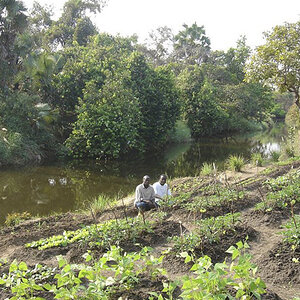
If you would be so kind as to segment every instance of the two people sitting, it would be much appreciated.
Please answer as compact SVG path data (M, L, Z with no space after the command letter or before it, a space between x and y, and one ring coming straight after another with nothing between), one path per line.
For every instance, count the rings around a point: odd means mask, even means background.
M136 188L134 205L142 214L146 211L159 207L159 201L163 200L164 196L171 196L171 192L166 182L167 180L167 176L163 174L159 177L159 181L154 183L152 187L150 184L150 178L147 174L143 178L143 183L137 186Z

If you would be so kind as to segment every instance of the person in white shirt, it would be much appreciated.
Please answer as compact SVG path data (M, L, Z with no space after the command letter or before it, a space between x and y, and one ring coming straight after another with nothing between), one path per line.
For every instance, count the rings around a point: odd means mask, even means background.
M171 196L171 191L167 183L166 184L167 178L168 177L164 174L163 174L161 175L160 176L159 181L154 183L153 186L156 196L157 194L160 198L164 198L170 196ZM156 198L155 199L156 203L159 204L159 201L162 199Z

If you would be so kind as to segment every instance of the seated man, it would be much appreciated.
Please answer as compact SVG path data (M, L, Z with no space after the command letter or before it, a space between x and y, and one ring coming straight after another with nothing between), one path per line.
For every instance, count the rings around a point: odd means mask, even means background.
M156 196L155 200L158 205L160 200L165 197L171 196L171 192L167 183L166 184L167 178L167 176L163 174L159 176L161 177L160 178L159 181L154 183L153 186ZM157 197L158 195L159 197L159 198Z
M157 207L157 205L155 201L155 199L157 196L154 191L153 187L150 184L150 177L146 174L143 178L143 183L139 185L136 187L136 191L134 205L141 213L152 209Z

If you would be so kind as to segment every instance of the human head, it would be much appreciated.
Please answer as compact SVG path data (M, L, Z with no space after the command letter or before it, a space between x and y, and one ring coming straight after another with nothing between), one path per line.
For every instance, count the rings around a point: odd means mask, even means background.
M150 185L150 176L149 175L145 175L143 178L143 183L146 188Z
M167 176L165 174L161 174L163 175L160 175L159 183L162 185L164 185L165 184L167 180Z

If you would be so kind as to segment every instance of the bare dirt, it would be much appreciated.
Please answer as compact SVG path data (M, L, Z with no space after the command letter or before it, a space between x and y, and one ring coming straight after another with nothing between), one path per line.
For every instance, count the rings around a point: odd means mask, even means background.
M225 252L230 246L247 237L254 263L258 265L259 269L258 273L267 285L267 292L262 299L277 299L290 300L297 296L300 297L300 264L293 262L293 258L300 260L300 248L293 251L284 243L282 236L278 233L282 231L281 226L290 216L288 211L273 211L269 213L261 213L253 209L255 205L266 191L262 188L262 182L269 178L274 178L300 166L300 161L286 166L277 167L266 175L262 174L263 168L247 168L246 172L235 173L231 172L222 173L212 178L190 177L174 179L171 183L175 195L182 193L191 193L190 201L201 193L201 188L217 181L221 184L226 180L226 184L231 184L248 192L247 196L233 206L223 207L208 211L201 215L192 215L181 207L174 207L168 211L164 220L155 227L153 233L143 233L136 242L141 245L152 246L154 255L159 255L173 245L168 241L169 237L192 231L194 227L193 219L222 215L232 211L242 213L242 222L232 231L227 233L219 243L211 244L207 243L200 249L195 249L195 253L198 257L205 254L210 256L213 262L222 262L226 257ZM68 213L27 221L15 227L3 227L0 231L0 258L5 259L10 262L14 260L25 261L30 267L38 263L53 266L57 265L56 255L64 255L70 263L81 261L82 254L86 252L86 248L76 244L72 244L65 247L50 248L42 251L31 248L24 248L26 243L56 235L61 234L66 230L75 230L83 226L92 224L95 220L88 214L81 214ZM163 278L151 282L146 278L140 278L139 286L128 294L116 295L116 299L122 295L122 299L147 299L150 291L161 291ZM175 279L181 277L189 272L190 265L184 264L183 260L173 255L167 255L162 266L167 270L170 278ZM124 202L114 209L105 212L97 217L97 223L113 218L124 217L124 203L127 216L136 216L136 212L132 206L132 200L129 196ZM141 249L130 242L124 242L120 245L126 251L136 251ZM0 289L0 299L6 299L9 295ZM5 268L0 268L0 272L6 272ZM151 213L148 213L147 218L151 218ZM179 294L176 290L174 296ZM100 251L96 255L102 255Z

